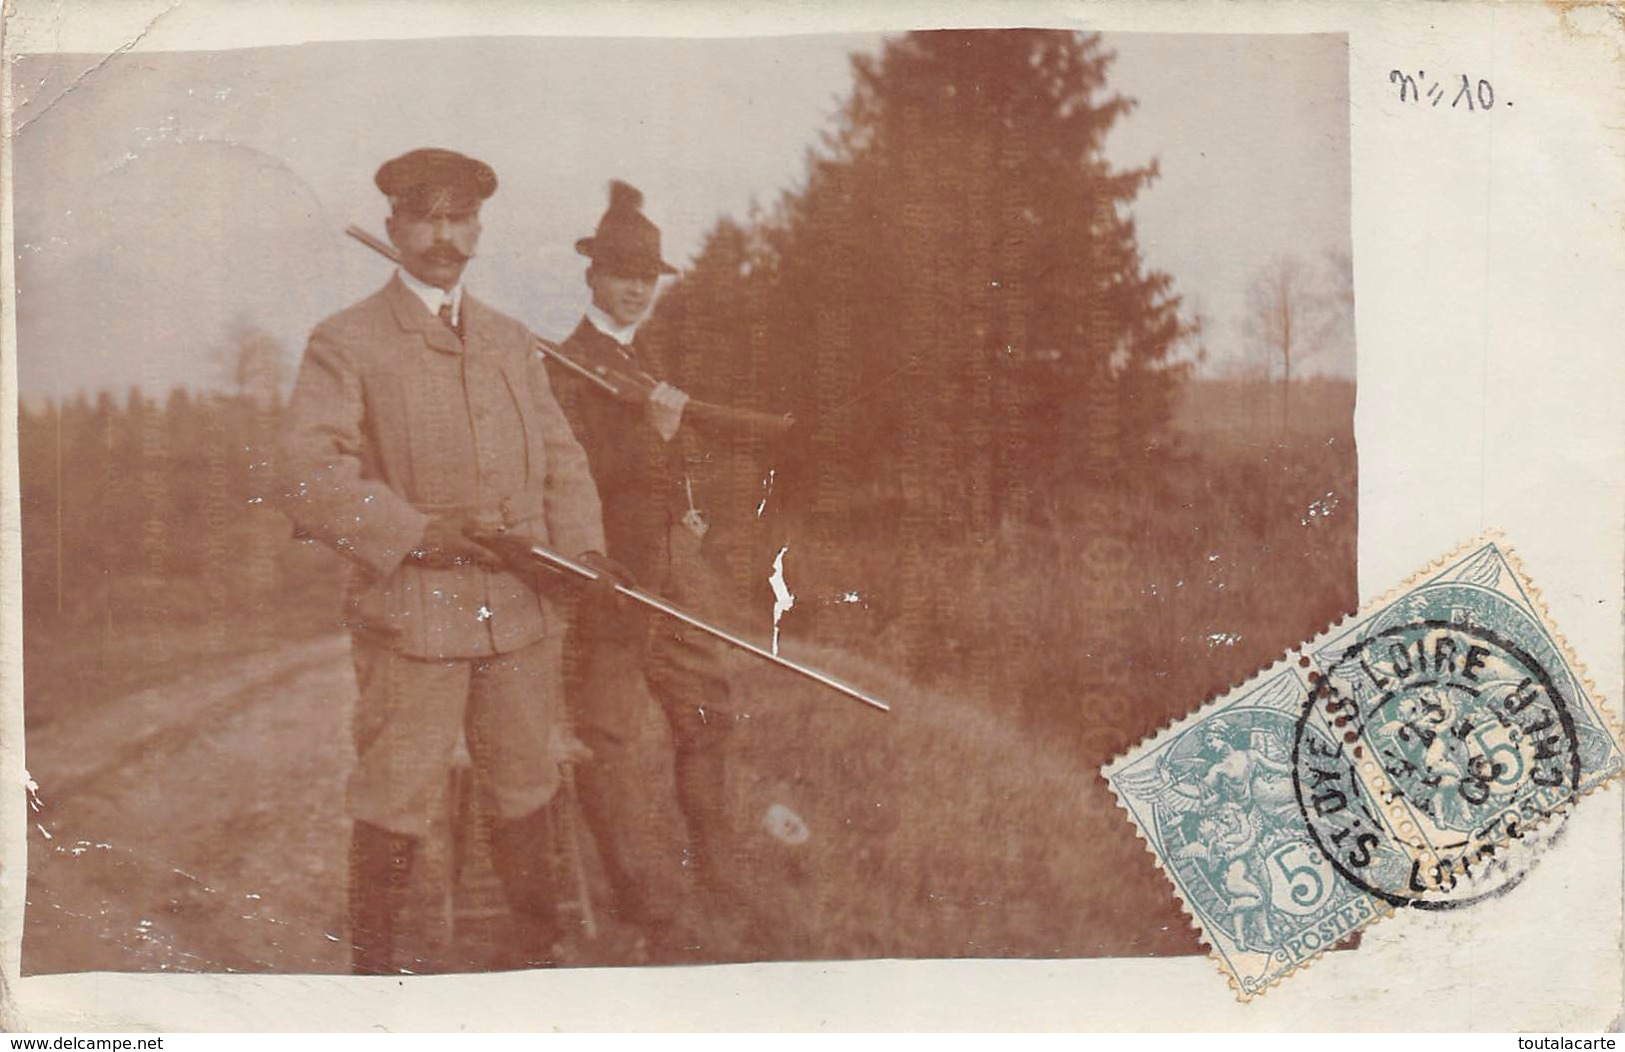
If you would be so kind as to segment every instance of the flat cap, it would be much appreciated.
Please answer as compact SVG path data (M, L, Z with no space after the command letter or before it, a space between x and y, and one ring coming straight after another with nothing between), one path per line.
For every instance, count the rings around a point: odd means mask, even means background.
M476 204L490 197L497 188L497 177L488 165L454 151L440 148L424 148L411 151L384 163L375 174L375 183L398 207L404 205L426 211L458 205L463 206Z

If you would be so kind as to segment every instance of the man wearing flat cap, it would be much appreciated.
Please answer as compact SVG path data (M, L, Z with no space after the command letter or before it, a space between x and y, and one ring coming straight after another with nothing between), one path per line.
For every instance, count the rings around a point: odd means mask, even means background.
M724 796L724 744L734 723L728 684L712 641L672 619L651 617L635 607L597 607L578 614L569 649L569 702L574 731L592 752L594 761L578 771L577 792L623 919L642 929L655 953L674 951L685 856L706 890L715 894L719 855L729 835L721 809ZM608 554L643 586L690 609L706 606L714 576L701 555L701 545L709 526L695 469L704 464L705 439L685 416L686 394L662 381L643 405L609 396L569 369L547 362L573 428L585 449L603 502ZM610 183L610 204L593 235L576 242L578 252L592 260L586 274L592 302L562 350L582 363L618 362L659 378L663 363L635 335L653 303L659 278L677 271L661 257L659 229L641 212L642 194L623 182ZM676 802L688 829L688 843L650 846L638 838L639 808L646 808L650 789L628 749L638 727L638 700L653 695L673 731Z
M356 761L345 793L353 822L350 862L352 971L373 975L433 968L437 932L421 882L425 840L444 809L449 770L461 734L493 802L491 852L525 964L547 964L557 935L547 856L548 805L558 789L564 750L560 619L533 579L472 539L470 533L499 526L592 563L604 547L599 500L583 453L556 402L527 328L467 294L461 280L481 233L479 210L498 184L489 166L449 150L421 148L385 163L374 179L392 205L386 228L401 267L379 291L320 323L309 338L280 443L285 509L301 532L332 547L352 564L344 608L359 689L353 727Z

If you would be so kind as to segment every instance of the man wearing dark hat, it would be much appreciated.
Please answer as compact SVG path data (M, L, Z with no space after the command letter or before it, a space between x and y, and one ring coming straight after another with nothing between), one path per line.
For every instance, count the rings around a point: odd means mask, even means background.
M637 725L640 678L661 707L672 730L677 803L689 830L686 857L713 893L719 853L728 835L723 815L724 744L735 719L729 708L729 686L710 641L670 619L655 619L634 608L596 608L579 616L571 639L569 697L573 728L594 756L578 773L578 794L624 918L643 929L656 944L672 935L682 872L677 851L640 849L636 831L648 796L647 780L636 768L628 749ZM705 607L711 575L702 560L700 543L709 529L690 467L703 459L703 440L684 417L686 394L662 381L644 405L617 400L550 360L551 374L576 434L584 446L603 502L608 554L646 588L688 607ZM579 240L575 248L592 261L586 273L592 304L562 349L578 362L618 360L656 377L663 371L652 350L634 337L650 309L660 276L677 273L661 256L659 229L641 213L642 195L619 180L611 183L610 205L593 236Z
M344 608L359 688L353 726L356 760L345 794L354 820L350 860L352 967L359 974L380 974L435 966L439 930L424 872L425 839L447 810L444 797L454 750L463 733L495 812L490 848L526 964L546 963L556 940L554 897L547 886L547 806L560 785L559 764L570 741L562 732L562 623L532 580L468 537L470 529L504 527L592 563L604 546L598 497L585 459L555 399L526 327L466 294L461 279L480 237L480 207L497 187L490 167L453 151L423 148L393 159L377 170L376 183L392 204L387 229L401 267L381 290L320 323L309 339L280 444L287 512L301 532L334 548L353 565Z

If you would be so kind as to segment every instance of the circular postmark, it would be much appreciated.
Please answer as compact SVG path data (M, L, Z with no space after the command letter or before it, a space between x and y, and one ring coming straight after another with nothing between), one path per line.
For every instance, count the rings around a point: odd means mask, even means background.
M1447 895L1418 896L1409 900L1407 906L1432 911L1455 910L1503 895L1517 887L1535 868L1545 850L1562 840L1566 832L1569 812L1561 808L1546 819L1524 830L1500 849L1488 854L1470 867L1458 870L1455 883Z
M1527 869L1526 834L1572 799L1581 780L1580 751L1570 707L1548 671L1525 648L1488 627L1439 619L1418 619L1383 629L1349 646L1325 669L1310 674L1313 686L1297 720L1292 759L1296 803L1315 844L1344 879L1392 904L1434 908L1460 905L1500 892Z

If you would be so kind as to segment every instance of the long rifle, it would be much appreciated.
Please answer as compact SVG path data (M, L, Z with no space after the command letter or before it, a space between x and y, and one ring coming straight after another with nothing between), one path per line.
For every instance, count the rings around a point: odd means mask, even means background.
M574 356L552 341L535 336L535 344L539 352L618 400L639 404L646 403L659 381L631 363L609 355L594 356L591 360ZM795 422L789 414L777 415L690 398L683 408L684 415L698 424L722 429L755 430L771 435L788 430ZM345 231L348 235L399 265L399 254L393 246L355 224L349 224Z
M615 593L663 615L681 622L735 647L841 693L879 711L890 712L889 704L823 673L777 654L725 629L713 625L659 597L616 581L612 586ZM487 546L551 570L562 571L589 582L602 582L603 576L600 572L551 550L513 535L498 531L479 530L470 533L471 538Z

